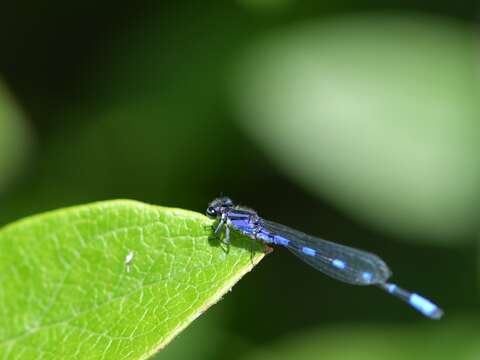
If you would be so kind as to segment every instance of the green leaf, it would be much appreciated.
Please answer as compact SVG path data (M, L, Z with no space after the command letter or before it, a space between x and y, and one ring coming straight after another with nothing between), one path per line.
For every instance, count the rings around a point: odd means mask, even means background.
M28 218L5 227L0 232L0 355L22 358L47 359L55 358L122 359L146 358L165 346L169 341L210 306L215 303L246 273L263 257L262 244L255 244L256 253L252 255L250 239L233 234L233 243L227 253L218 240L212 237L212 221L200 214L184 210L160 207L127 200L119 200L97 203L60 210ZM125 259L132 253L133 257L128 265Z
M438 243L468 239L478 232L480 165L478 158L480 147L478 140L479 124L477 54L476 35L470 25L445 19L413 14L397 15L379 13L347 16L318 21L277 32L259 42L249 50L241 67L236 86L236 96L242 116L238 116L251 136L287 174L313 192L325 198L361 220L407 239L423 239Z

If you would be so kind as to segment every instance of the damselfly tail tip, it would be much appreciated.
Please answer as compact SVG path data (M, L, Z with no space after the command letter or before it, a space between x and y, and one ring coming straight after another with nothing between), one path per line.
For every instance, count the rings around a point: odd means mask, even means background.
M408 303L413 307L429 318L437 320L443 316L443 310L429 300L417 294L413 293L408 299Z
M438 320L442 318L444 314L443 310L437 307L436 309L430 317L431 319Z
M422 296L415 293L412 293L402 288L395 284L391 283L382 283L377 285L387 292L404 301L428 318L437 320L441 318L444 314L443 310L426 298Z

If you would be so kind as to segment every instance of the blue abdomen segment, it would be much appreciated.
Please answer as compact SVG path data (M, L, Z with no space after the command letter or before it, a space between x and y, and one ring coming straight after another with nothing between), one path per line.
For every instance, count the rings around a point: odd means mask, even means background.
M317 256L316 252L317 251L312 248L307 246L302 246L300 249L302 253L310 257L315 257Z
M416 309L428 317L435 319L441 318L443 312L437 306L427 299L413 292L410 297L408 303Z
M278 245L284 246L288 246L290 242L290 240L286 238L279 235L275 235L274 238L273 242Z
M340 269L346 269L346 263L343 261L338 259L335 259L332 261L332 265L337 268Z
M286 238L279 235L274 235L270 233L264 229L262 229L257 233L256 237L257 239L262 241L268 244L273 244L283 246L288 246L290 242L290 240Z
M432 319L440 319L443 315L443 310L429 300L422 296L415 293L412 293L402 288L395 284L389 283L381 284L380 283L379 287L398 298L406 302L418 311L424 315Z

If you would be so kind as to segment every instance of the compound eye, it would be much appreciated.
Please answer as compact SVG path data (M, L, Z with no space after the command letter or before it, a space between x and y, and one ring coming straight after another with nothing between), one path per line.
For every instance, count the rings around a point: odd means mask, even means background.
M208 207L206 211L207 215L210 217L214 217L216 216L216 212L214 208L212 207Z

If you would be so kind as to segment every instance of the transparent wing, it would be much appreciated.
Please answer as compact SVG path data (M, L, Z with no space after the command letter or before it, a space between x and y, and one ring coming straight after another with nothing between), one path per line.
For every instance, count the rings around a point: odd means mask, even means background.
M314 237L280 224L265 220L263 220L263 226L265 230L273 236L275 242L286 247L294 254L302 260L316 269L338 280L355 285L367 285L384 283L391 276L391 272L383 260L374 254Z

